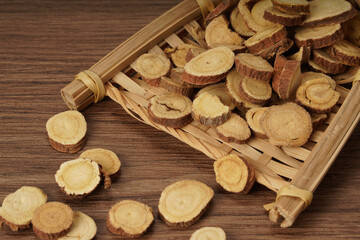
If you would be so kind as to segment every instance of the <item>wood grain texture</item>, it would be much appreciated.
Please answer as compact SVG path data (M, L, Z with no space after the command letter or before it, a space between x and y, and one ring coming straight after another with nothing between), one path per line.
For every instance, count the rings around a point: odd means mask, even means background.
M97 147L107 148L117 153L122 162L122 171L110 190L99 188L93 194L82 200L73 200L62 193L55 182L54 175L62 162L76 158L80 154L67 154L57 152L51 148L46 135L45 124L48 118L59 112L67 110L58 91L73 79L77 73L90 67L118 45L148 23L181 1L180 0L126 1L107 0L101 1L34 1L0 1L0 186L0 202L6 195L24 185L39 186L48 196L49 201L61 201L70 205L74 210L82 211L95 219L98 228L97 239L126 239L112 235L106 228L105 222L108 211L112 205L121 200L128 199L138 200L154 208L155 222L142 239L189 239L191 233L203 226L216 226L224 228L228 239L354 239L360 237L360 127L357 127L333 166L315 193L313 202L307 210L300 215L292 228L280 229L278 225L270 222L262 205L274 200L276 194L256 183L249 195L239 195L227 193L216 183L211 160L202 154L172 137L137 121L130 116L117 104L107 99L84 110L83 114L87 118L89 138L84 150ZM168 185L181 179L193 179L202 181L214 189L215 196L211 205L203 218L196 224L185 230L170 229L157 217L158 213L157 206L161 191ZM37 239L31 230L19 233L12 233L0 228L0 239Z

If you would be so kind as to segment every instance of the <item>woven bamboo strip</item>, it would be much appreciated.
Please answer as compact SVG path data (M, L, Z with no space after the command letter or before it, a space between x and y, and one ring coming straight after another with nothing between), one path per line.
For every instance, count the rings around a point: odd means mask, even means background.
M308 149L301 147L291 147L286 146L282 147L282 149L286 154L300 160L305 161L309 155L311 151L308 150Z

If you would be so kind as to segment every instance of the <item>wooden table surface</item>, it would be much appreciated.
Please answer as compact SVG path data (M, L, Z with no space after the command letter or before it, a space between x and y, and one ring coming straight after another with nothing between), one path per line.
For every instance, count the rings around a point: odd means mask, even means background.
M217 226L223 228L227 234L227 239L360 239L360 127L357 127L332 167L315 193L313 203L300 216L293 227L282 230L278 224L271 223L262 205L273 201L276 194L257 183L248 195L227 194L215 181L211 159L174 138L166 134L141 123L131 117L118 105L107 99L82 111L88 123L88 140L84 150L99 147L110 149L118 155L122 163L121 174L108 191L100 187L94 193L82 200L75 200L63 194L55 182L54 175L62 162L76 158L79 154L70 154L60 153L52 149L48 142L45 126L46 120L56 113L68 110L59 93L60 89L73 79L75 74L90 67L118 45L148 23L181 1L179 0L141 0L135 1L115 0L91 1L1 0L0 5L0 184L0 202L9 194L24 185L40 187L48 196L48 201L60 201L68 204L75 210L82 211L92 217L96 222L98 230L96 239L124 239L109 232L104 224L110 207L118 201L126 199L138 200L153 207L156 221L142 239L189 239L192 232L201 227L208 226ZM157 203L161 192L167 185L182 179L194 179L202 181L214 189L215 195L210 208L198 223L184 230L168 228L158 217ZM32 230L19 233L13 233L0 229L0 239L37 239Z

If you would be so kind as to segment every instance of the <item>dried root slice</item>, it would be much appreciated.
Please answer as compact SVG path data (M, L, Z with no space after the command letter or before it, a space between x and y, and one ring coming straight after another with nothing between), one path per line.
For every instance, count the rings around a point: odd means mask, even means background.
M190 87L194 87L195 85L189 83L184 81L182 78L183 72L184 74L184 69L182 68L172 68L170 74L170 79L174 82L181 85Z
M196 97L197 97L203 93L207 92L208 93L214 95L216 95L224 105L228 106L230 111L234 109L235 107L235 106L228 94L226 92L226 83L219 83L215 84L209 85L203 88L197 93Z
M346 21L352 18L356 15L356 11L354 7L347 1L343 0L314 0L310 2L310 9L311 13L306 17L303 23L304 26L313 27L323 26L328 25L341 23Z
M168 54L169 54L172 61L176 67L180 67L183 68L187 62L186 60L186 56L189 49L194 48L195 48L195 46L188 44L179 44L175 49L171 48L167 48L163 51Z
M239 36L239 34L230 30L228 26L229 24L224 15L220 15L220 16L211 21L211 23L206 27L205 34L205 39L208 46L212 48L217 45L242 45L244 41L244 39Z
M310 115L305 109L294 103L290 102L282 105L273 105L266 111L264 113L260 120L260 124L267 137L268 137L271 144L279 146L301 146L305 144L309 138L312 132L312 124Z
M248 27L245 22L244 18L240 13L238 9L239 8L234 8L230 15L230 21L231 25L234 29L237 32L242 36L249 37L254 35L255 33L255 32L248 28Z
M166 76L168 75L171 69L171 64L170 60L166 57L160 54L151 53L147 53L142 55L136 60L136 71L141 75L142 79L148 83L149 85L157 87L159 86L161 77Z
M51 146L56 150L60 152L64 152L75 153L82 149L86 142L87 123L84 117L81 113L77 111L70 110L68 111L62 112L53 116L48 120L46 124L46 128Z
M186 62L188 62L195 57L206 51L207 51L207 49L198 47L194 47L189 49L188 50L188 51L185 58Z
M6 224L13 231L18 231L19 229L23 229L30 228L30 224L32 220L33 215L36 209L42 205L47 202L47 195L43 193L41 189L34 187L27 186L23 186L15 192L8 195L5 198L0 209L0 227L1 229L2 223Z
M229 70L230 70L234 63L234 59L235 55L229 48L225 47L217 47L209 50L197 56L191 60L185 65L184 70L185 70L182 77L184 81L197 85L205 85L217 82L224 78Z
M95 149L90 149L83 152L78 158L89 159L99 164L106 173L110 176L116 176L120 173L121 163L119 159L115 153L109 150L100 148L93 148Z
M255 180L255 175L254 170L247 161L235 155L230 154L222 157L218 159L218 160L214 162L214 169L216 177L216 182L220 184L224 189L230 192L237 193L243 193L245 194L249 192L253 185Z
M250 11L248 3L254 1L252 0L242 0L241 2L240 0L237 6L238 9L240 14L241 14L244 19L245 23L250 30L256 32L262 31L267 28L267 26L261 25L256 22L253 18Z
M257 24L265 26L269 26L274 25L274 23L264 18L264 13L268 8L273 6L271 0L261 0L254 4L254 5L251 10L251 14L252 18Z
M241 94L240 93L240 85L244 76L245 75L240 74L234 69L229 72L229 73L227 77L226 88L227 88L227 92L230 97L235 104L235 105L240 111L245 112L249 109L261 107L261 105L255 104L254 104L243 98Z
M191 100L187 97L180 94L170 94L168 95L162 95L154 96L150 101L148 108L148 113L149 117L153 122L169 127L176 128L180 128L186 126L192 120L191 115L191 108L192 104Z
M218 4L215 9L210 12L205 19L205 22L208 24L214 19L223 14L225 14L229 12L237 3L239 1L235 0L224 0Z
M299 47L304 46L308 46L312 48L310 49L317 49L332 45L339 40L343 39L344 37L344 33L341 28L341 24L334 24L336 25L332 25L317 27L312 28L308 27L299 28L295 35L295 42Z
M305 15L310 14L310 5L308 1L306 0L272 0L273 5L279 10L287 13L300 14Z
M63 203L59 202L49 202L42 205L36 209L32 221L33 229L35 233L40 239L47 240L57 239L61 237L66 235L70 230L71 226L73 222L73 212L71 208L67 205Z
M251 136L251 132L248 125L246 121L238 115L233 113L231 113L230 117L227 121L220 125L215 128L215 130L220 139L224 141L229 143L234 142L240 144L245 143Z
M166 77L161 77L161 81L159 87L166 89L169 93L181 94L188 97L192 96L194 92L194 88L189 84L185 83L184 84L180 84L175 82L170 78Z
M194 119L198 121L202 124L209 126L216 126L221 124L225 122L229 118L231 113L230 108L222 103L218 96L211 94L207 92L204 92L194 99L191 112Z
M311 54L311 50L310 47L307 47L304 46L300 47L299 51L292 55L287 58L290 60L295 60L300 62L301 64L302 65L307 64L310 59Z
M65 194L76 197L81 198L89 194L94 191L99 184L101 179L101 174L99 165L94 161L87 159L78 158L78 159L73 160L62 163L59 169L55 175L55 179L59 186Z
M308 109L310 111L316 113L325 113L330 112L332 108L337 102L340 96L340 93L334 90L329 83L328 79L315 79L306 82L299 87L296 93L296 101L301 105Z
M260 125L260 120L265 111L269 108L267 107L264 107L260 108L254 108L249 110L246 114L246 119L248 124L252 131L255 135L256 136L260 138L266 138L265 132L263 130Z
M267 60L273 58L275 55L280 54L281 54L287 51L293 46L293 42L291 39L285 38L275 43L269 47L261 50L259 52L253 53L254 55L259 56Z
M154 219L152 208L140 202L135 201L131 200L124 200L119 202L112 206L109 212L108 217L106 221L106 225L109 231L117 235L121 235L134 238L142 236L150 227Z
M194 180L183 180L174 183L165 188L161 194L158 207L159 211L159 217L166 222L166 224L170 226L181 227L188 227L192 225L199 220L202 215L204 214L207 207L214 195L214 191L204 183Z
M304 15L299 14L295 14L283 12L279 10L274 7L270 7L266 9L264 13L263 18L273 23L280 24L286 26L296 26L301 25L302 22L304 18Z
M311 113L310 115L311 117L313 128L314 129L315 129L324 122L327 118L328 117L327 114L324 113L322 114Z
M86 240L93 239L95 236L97 231L97 227L95 222L92 218L85 214L77 211L73 213L73 222L71 226L70 231L64 236L57 239L58 240Z
M274 75L272 85L274 91L278 94L281 99L286 100L293 98L297 89L301 84L301 65L299 61L291 60L287 60L283 55L277 55L274 66Z
M239 90L240 95L246 100L254 104L260 105L264 105L270 100L272 93L272 89L270 83L255 79L247 77L244 77L241 82Z
M230 49L236 54L240 53L244 53L248 50L247 49L244 45L229 45L219 44L215 44L214 47L226 47Z
M267 82L269 82L273 75L273 68L266 60L261 57L246 53L240 53L235 56L235 63L237 72L249 77L255 79Z
M360 48L349 42L345 40L344 40L336 42L333 46L332 46L327 49L328 53L334 58L344 64L350 66L359 66L360 64Z
M344 23L343 24L343 28L345 35L345 36L350 42L359 47L360 47L360 11L357 11L357 13L355 17L348 21ZM359 7L360 5L360 0L359 2Z
M313 51L313 62L317 64L319 66L325 69L326 71L327 72L331 74L336 74L345 72L347 70L347 66L338 61L330 56L325 50L321 49L317 49Z
M223 229L222 229L218 227L203 227L194 232L191 236L190 240L226 240L226 235Z
M305 72L301 74L302 80L302 84L303 84L308 81L316 79L327 79L331 87L331 88L335 90L336 86L336 81L332 79L332 78L325 74L317 72Z
M250 53L255 53L259 52L264 49L269 47L275 43L281 40L286 38L287 34L287 32L284 26L280 25L272 25L274 26L267 27L265 30L257 32L257 33L248 39L244 42L245 45L248 49Z

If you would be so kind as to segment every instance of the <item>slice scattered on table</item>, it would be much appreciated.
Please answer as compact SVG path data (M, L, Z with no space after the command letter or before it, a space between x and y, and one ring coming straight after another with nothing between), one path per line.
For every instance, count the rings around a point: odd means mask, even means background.
M350 66L359 66L360 64L360 48L356 46L348 41L344 40L342 40L337 42L333 45L328 48L327 47L327 52L334 58L344 64Z
M216 132L219 137L219 138L225 142L231 143L232 142L240 144L246 142L251 136L251 132L248 125L246 121L238 115L234 113L231 113L230 117L227 121L222 124L218 125L215 129Z
M202 227L194 232L191 236L190 240L226 240L226 235L223 229L222 229L218 227Z
M267 107L263 107L261 108L254 108L247 111L246 115L246 119L248 124L255 136L256 136L260 138L266 138L265 132L263 130L260 125L260 120L265 111L269 108Z
M218 83L210 85L209 85L201 89L200 90L196 95L196 97L197 97L203 93L207 92L208 93L214 95L216 95L224 105L228 106L230 111L234 109L235 107L235 106L228 94L226 92L226 83L220 82L222 83Z
M134 238L142 236L150 227L154 219L152 208L140 202L131 200L124 200L119 202L112 206L110 210L106 221L106 225L109 231L116 235L120 235L129 237Z
M161 95L155 96L149 100L150 102L148 108L148 115L151 120L156 123L169 127L176 128L180 128L185 126L192 121L191 112L192 103L190 99L184 95L178 94L169 94L165 95Z
M166 222L166 224L170 226L181 227L188 227L192 225L197 222L204 213L207 207L214 195L214 191L204 183L194 180L183 180L174 183L165 188L161 194L158 207L159 211L159 217Z
M66 235L70 231L73 220L73 212L71 208L67 205L63 203L59 202L49 202L42 205L36 209L32 221L33 229L35 233L39 238L44 240L57 239L61 237Z
M92 218L85 214L81 212L75 211L77 212L73 212L73 222L70 228L70 231L64 236L57 239L58 240L89 240L94 238L96 234L97 230L97 227L95 222Z
M305 15L310 14L310 5L308 1L306 0L272 0L274 7L281 11L288 13L299 14Z
M262 50L271 46L275 43L281 40L286 38L287 34L286 28L284 26L280 25L274 25L266 28L265 30L257 32L257 33L248 39L244 42L245 45L248 49L250 53L256 53L261 51Z
M37 208L46 203L47 199L47 195L43 193L41 189L34 187L28 186L24 186L12 193L6 196L0 208L0 229L3 223L7 225L12 231L18 231L19 229L23 229L30 228L31 221L34 213Z
M51 146L56 150L60 152L64 152L75 153L81 150L85 146L86 140L87 125L86 121L84 117L80 112L72 110L62 112L53 116L48 120L46 124L46 128Z
M294 103L290 102L282 105L274 105L270 107L264 113L260 120L260 124L267 137L268 137L271 144L279 146L301 146L305 144L308 140L312 132L312 124L310 115L305 109Z
M269 82L272 77L274 72L273 68L266 60L259 56L255 56L251 54L247 53L240 53L235 56L235 63L237 72L249 77L255 79L267 82Z
M218 159L218 160L214 162L214 169L216 177L216 181L226 190L230 192L237 193L243 193L245 194L249 192L253 185L255 181L255 172L252 166L245 160L235 155L230 154L222 157Z
M91 160L94 161L99 164L102 168L108 175L113 177L117 176L120 172L121 164L121 162L118 157L115 153L109 150L101 148L93 148L95 149L90 149L83 152L79 157L80 158L86 159L86 158Z

